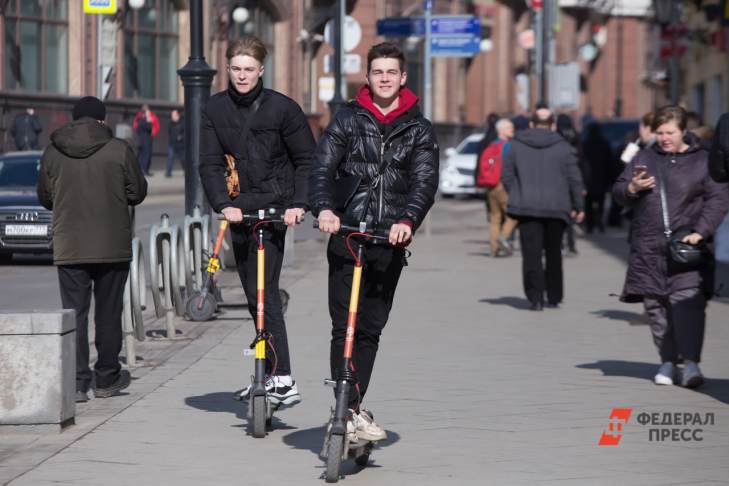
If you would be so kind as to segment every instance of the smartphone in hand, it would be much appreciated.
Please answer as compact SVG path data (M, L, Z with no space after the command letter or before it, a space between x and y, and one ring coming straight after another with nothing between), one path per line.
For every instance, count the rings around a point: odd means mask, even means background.
M648 177L647 166L645 165L636 165L633 170L633 177L637 177L641 179L644 179Z

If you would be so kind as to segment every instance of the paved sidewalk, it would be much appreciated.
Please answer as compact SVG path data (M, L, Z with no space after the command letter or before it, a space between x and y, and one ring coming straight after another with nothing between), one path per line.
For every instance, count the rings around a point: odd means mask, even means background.
M727 303L710 304L703 368L710 381L699 392L652 385L657 359L647 326L640 323L641 307L621 304L609 294L619 291L624 273L622 235L615 233L579 241L580 257L566 260L566 301L561 309L530 313L522 296L519 258L493 259L485 257L486 233L482 203L443 202L434 210L432 238L419 237L401 281L392 315L384 334L366 405L388 430L389 439L373 453L371 465L363 470L347 463L344 485L510 485L543 484L610 485L729 484L729 328ZM297 245L297 266L283 276L292 296L287 317L294 372L304 399L300 405L276 415L274 430L263 440L246 436L245 406L232 400L230 392L249 380L253 362L241 355L252 336L252 322L233 312L210 324L208 329L164 364L136 378L127 395L106 401L94 400L78 416L78 425L61 434L45 436L28 448L0 459L0 482L16 476L36 458L54 455L8 484L13 486L63 484L83 485L322 484L323 463L317 458L333 394L321 384L328 371L329 320L326 305L326 268L322 241L310 240ZM700 426L702 442L649 441L649 426L637 423L640 413L714 413L714 425ZM633 408L621 441L615 448L596 445L614 407ZM232 286L234 275L228 273L225 280Z

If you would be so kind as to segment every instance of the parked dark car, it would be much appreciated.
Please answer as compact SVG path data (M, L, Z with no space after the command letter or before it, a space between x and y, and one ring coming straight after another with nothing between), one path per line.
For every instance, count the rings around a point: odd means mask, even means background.
M36 189L42 152L38 151L9 152L0 156L0 261L5 262L10 261L14 253L25 253L48 254L52 253L52 212L42 207L36 193Z

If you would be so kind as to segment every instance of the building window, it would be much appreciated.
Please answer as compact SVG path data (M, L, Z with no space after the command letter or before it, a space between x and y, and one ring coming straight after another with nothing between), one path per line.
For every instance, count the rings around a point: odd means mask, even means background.
M173 3L167 0L146 0L144 6L137 10L127 9L124 24L124 96L130 98L159 99L169 101L177 101L178 85L177 67L178 61L178 16Z
M5 12L5 46L4 53L5 73L4 88L10 90L42 91L56 93L66 93L68 88L68 0L7 0Z
M241 24L236 24L236 29L232 32L239 38L249 35L257 36L265 44L268 54L264 63L264 73L263 78L264 88L273 89L274 79L274 21L271 15L265 10L261 8L253 8L249 19L245 22Z

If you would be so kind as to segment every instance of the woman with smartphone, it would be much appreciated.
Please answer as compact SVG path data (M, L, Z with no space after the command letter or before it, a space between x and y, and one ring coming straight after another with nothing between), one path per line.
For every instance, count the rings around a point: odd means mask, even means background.
M713 265L708 263L697 270L681 271L669 264L668 242L663 209L665 202L670 231L686 230L683 242L693 245L705 245L711 251L711 241L729 206L729 195L726 184L719 184L711 179L708 172L708 153L700 145L695 136L686 132L687 114L683 107L667 106L657 111L653 124L656 142L647 149L639 152L626 167L613 188L613 196L624 206L633 208L634 212L631 229L631 247L625 284L621 300L625 302L643 302L650 322L653 339L662 361L654 380L657 385L679 384L692 388L701 385L704 380L699 367L704 334L706 301L713 293ZM661 197L661 184L665 197ZM683 370L677 367L683 362Z

